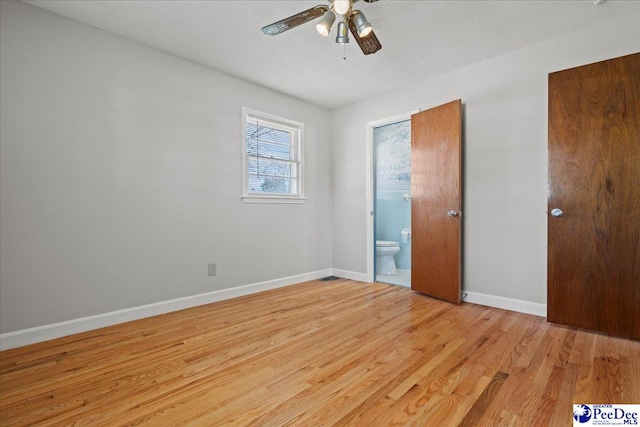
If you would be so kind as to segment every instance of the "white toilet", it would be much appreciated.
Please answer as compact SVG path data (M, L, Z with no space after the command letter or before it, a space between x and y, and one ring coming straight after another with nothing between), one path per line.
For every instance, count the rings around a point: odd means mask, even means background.
M396 275L397 273L394 257L400 250L399 243L392 241L376 241L376 274L389 275Z

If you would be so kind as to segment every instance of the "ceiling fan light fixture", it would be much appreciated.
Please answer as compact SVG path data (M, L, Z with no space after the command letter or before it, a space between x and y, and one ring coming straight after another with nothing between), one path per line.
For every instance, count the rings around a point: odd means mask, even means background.
M348 29L347 25L345 21L341 21L338 25L337 30L336 43L345 44L345 43L349 43L348 30Z
M351 1L347 0L335 0L333 3L333 8L335 12L336 13L342 15L347 15L351 7Z
M363 12L357 10L352 14L353 24L354 22L359 37L364 37L368 35L373 30L371 25L366 18Z
M338 20L336 43L341 44L345 50L344 59L346 59L346 44L350 42L349 33L353 35L360 49L365 56L378 52L382 47L365 16L361 11L353 9L353 4L360 0L327 0L328 4L320 4L260 28L263 33L270 36L274 36L311 21L315 21L317 31L324 36L329 36L332 24ZM363 0L368 3L375 2L379 0ZM356 20L358 25L356 28Z
M317 31L324 36L328 36L328 35L335 20L335 14L329 9L322 17L316 26Z

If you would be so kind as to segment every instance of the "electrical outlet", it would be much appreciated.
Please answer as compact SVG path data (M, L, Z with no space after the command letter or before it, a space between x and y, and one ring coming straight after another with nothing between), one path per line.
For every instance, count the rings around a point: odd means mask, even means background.
M216 263L209 263L208 266L208 276L214 276L216 275L216 271L217 267L216 268Z

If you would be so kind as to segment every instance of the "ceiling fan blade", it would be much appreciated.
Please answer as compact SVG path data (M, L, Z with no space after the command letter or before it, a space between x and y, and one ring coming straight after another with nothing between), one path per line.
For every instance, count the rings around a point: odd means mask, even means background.
M360 47L362 51L365 55L373 54L382 48L382 47L378 39L372 30L368 35L362 37L358 36L357 30L353 19L349 19L348 23L350 31Z
M325 5L319 5L289 17L274 23L266 26L261 29L264 34L274 36L322 16L330 8Z

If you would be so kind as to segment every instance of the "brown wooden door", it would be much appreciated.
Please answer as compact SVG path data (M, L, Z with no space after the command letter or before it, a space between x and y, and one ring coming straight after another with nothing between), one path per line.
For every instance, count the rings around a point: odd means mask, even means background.
M455 303L460 303L461 273L461 112L461 100L457 100L413 115L411 119L411 190L412 198L411 213L412 217L411 288L416 291Z
M549 146L548 293L547 316L549 321L605 332L612 335L640 339L640 53L549 74ZM552 215L553 209L561 209L561 216Z

